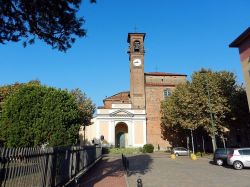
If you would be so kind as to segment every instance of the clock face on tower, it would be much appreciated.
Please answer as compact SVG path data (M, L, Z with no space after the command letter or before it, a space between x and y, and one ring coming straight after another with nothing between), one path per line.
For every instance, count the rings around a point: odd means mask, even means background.
M141 60L138 58L134 59L133 62L134 66L140 66L141 64Z

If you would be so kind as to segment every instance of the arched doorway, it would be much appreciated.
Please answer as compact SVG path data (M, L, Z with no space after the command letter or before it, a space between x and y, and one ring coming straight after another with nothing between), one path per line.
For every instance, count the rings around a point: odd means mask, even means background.
M115 128L115 138L116 136L115 145L116 147L121 148L126 147L127 144L127 140L128 128L127 124L123 122L121 122L117 124Z

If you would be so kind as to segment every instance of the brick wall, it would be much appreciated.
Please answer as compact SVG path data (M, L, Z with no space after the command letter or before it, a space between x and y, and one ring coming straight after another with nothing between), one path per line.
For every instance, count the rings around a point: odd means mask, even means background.
M146 89L145 87L146 95L146 103L147 125L147 143L151 143L155 146L156 150L158 146L159 145L161 149L166 149L166 148L171 146L167 141L162 139L161 136L161 118L160 109L161 103L164 99L164 90L167 88L173 91L174 90L176 85L180 83L182 83L186 81L186 77L184 76L146 76Z

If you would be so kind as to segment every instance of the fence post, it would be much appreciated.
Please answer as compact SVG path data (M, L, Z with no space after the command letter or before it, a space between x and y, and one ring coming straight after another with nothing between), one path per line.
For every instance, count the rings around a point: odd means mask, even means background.
M56 182L55 177L56 179L56 169L57 155L57 150L56 148L52 148L51 161L52 159L51 168L51 186L54 187Z
M6 158L4 158L4 154L5 150L4 148L0 148L0 186L2 186L4 178L4 173L5 175L6 170L5 170Z
M129 161L127 157L122 154L122 163L124 168L127 173L129 169Z

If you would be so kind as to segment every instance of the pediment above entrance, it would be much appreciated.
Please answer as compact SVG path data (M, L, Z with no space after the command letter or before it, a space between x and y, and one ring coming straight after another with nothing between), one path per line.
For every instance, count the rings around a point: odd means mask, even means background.
M119 109L119 110L113 112L109 114L111 118L112 117L134 117L134 114L128 111L123 109Z

